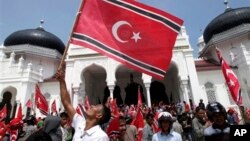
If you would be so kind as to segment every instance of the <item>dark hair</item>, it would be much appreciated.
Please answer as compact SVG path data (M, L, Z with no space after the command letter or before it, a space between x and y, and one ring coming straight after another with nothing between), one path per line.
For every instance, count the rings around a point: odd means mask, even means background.
M27 141L52 141L52 140L49 134L41 130L38 130L38 131L30 135L26 140Z
M196 106L195 113L197 113L201 110L205 110L205 109L199 106L197 108Z
M29 125L35 125L36 121L36 119L34 115L31 115L27 117L24 121Z
M152 113L148 113L146 116L146 120L151 119L149 118L154 118L154 115Z
M62 112L61 114L60 112L60 117L63 118L69 118L68 114L66 112Z
M100 125L104 124L108 122L109 122L109 121L111 117L111 113L109 108L108 108L104 105L102 105L102 107L101 111L102 117L98 123Z
M213 121L213 114L216 113L222 113L225 119L227 119L227 113L224 107L221 103L217 102L211 102L213 103L209 103L206 108L207 112L207 117L208 115L209 120Z

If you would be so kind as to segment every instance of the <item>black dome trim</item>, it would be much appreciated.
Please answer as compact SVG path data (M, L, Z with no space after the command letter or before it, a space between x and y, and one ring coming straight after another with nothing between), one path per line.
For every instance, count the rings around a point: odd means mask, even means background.
M63 54L65 47L64 43L56 36L53 34L46 31L42 28L38 28L36 29L28 29L17 31L11 34L6 38L4 42L4 46L10 46L15 45L28 44L35 45L48 48L51 49L55 49L61 53L62 54Z
M223 32L239 25L247 23L250 23L250 7L241 7L243 8L231 9L231 8L226 10L224 13L218 16L211 21L205 29L203 35L203 36L205 43L208 43L210 39L211 39L213 35Z

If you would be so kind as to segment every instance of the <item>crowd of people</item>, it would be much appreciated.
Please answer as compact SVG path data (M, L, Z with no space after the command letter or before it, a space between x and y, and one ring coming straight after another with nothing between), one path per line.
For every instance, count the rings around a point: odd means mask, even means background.
M165 104L163 101L157 104L153 104L151 108L146 106L145 104L137 105L120 105L115 108L116 112L114 112L114 107L111 103L109 98L105 104L92 105L84 111L82 115L78 113L71 103L70 97L67 90L63 72L59 70L56 74L60 84L60 92L61 100L65 110L58 115L49 115L44 118L38 118L32 115L24 119L21 125L14 125L9 128L16 128L18 133L16 138L13 140L10 135L10 130L1 131L6 126L11 126L1 122L0 138L5 141L12 141L16 140L25 141L104 141L183 141L229 141L230 125L246 124L250 124L250 115L246 108L241 105L239 114L236 109L230 108L226 111L225 107L218 102L211 102L205 105L201 99L199 104L195 107L184 101L171 104ZM134 121L138 119L138 113L142 113L142 119L138 120L142 123L143 127L137 125ZM2 136L1 132L5 132Z

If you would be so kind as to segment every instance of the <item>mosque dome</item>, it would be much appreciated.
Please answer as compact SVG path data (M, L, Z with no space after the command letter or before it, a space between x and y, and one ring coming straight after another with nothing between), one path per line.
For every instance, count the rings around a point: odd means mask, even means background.
M250 7L244 7L240 8L234 9L230 8L227 8L224 13L221 14L212 20L207 26L204 31L203 35L205 43L208 43L209 41L213 36L214 35L225 31L235 27L243 24L250 23Z
M65 47L64 43L56 36L53 34L44 30L42 27L39 27L35 29L30 29L20 30L15 32L11 34L6 38L4 42L4 46L8 47L9 46L16 45L29 44L38 46L51 49L54 49L63 54Z

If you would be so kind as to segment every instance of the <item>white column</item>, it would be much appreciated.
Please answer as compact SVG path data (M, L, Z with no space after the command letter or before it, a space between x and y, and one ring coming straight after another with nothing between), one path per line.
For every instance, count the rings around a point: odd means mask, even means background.
M73 107L77 107L78 103L79 91L79 84L74 84L72 87L72 103Z
M190 83L190 88L193 100L193 104L198 104L200 99L204 99L204 94L203 94L201 89L200 86L197 73L193 57L193 50L191 49L187 50L185 50L184 55L185 55L187 71L188 75L187 73L188 77L189 75L188 79Z
M114 89L115 85L114 83L109 83L108 86L110 93L110 97L113 98L114 97L113 94Z
M151 103L150 90L150 83L144 83L146 90L147 97L147 101L148 107L151 107Z
M13 118L16 118L18 113L19 107L20 106L22 106L20 101L18 100L16 100L17 105L16 110L15 117ZM12 109L14 110L14 105ZM23 108L22 111L23 112ZM24 113L22 113L22 114L23 114Z
M183 96L185 102L186 100L186 103L191 104L189 102L188 89L188 80L182 80L181 83L183 91Z
M142 74L142 79L146 89L147 98L146 96L147 100L148 107L151 107L151 103L150 90L150 86L152 78L152 77L146 74Z

